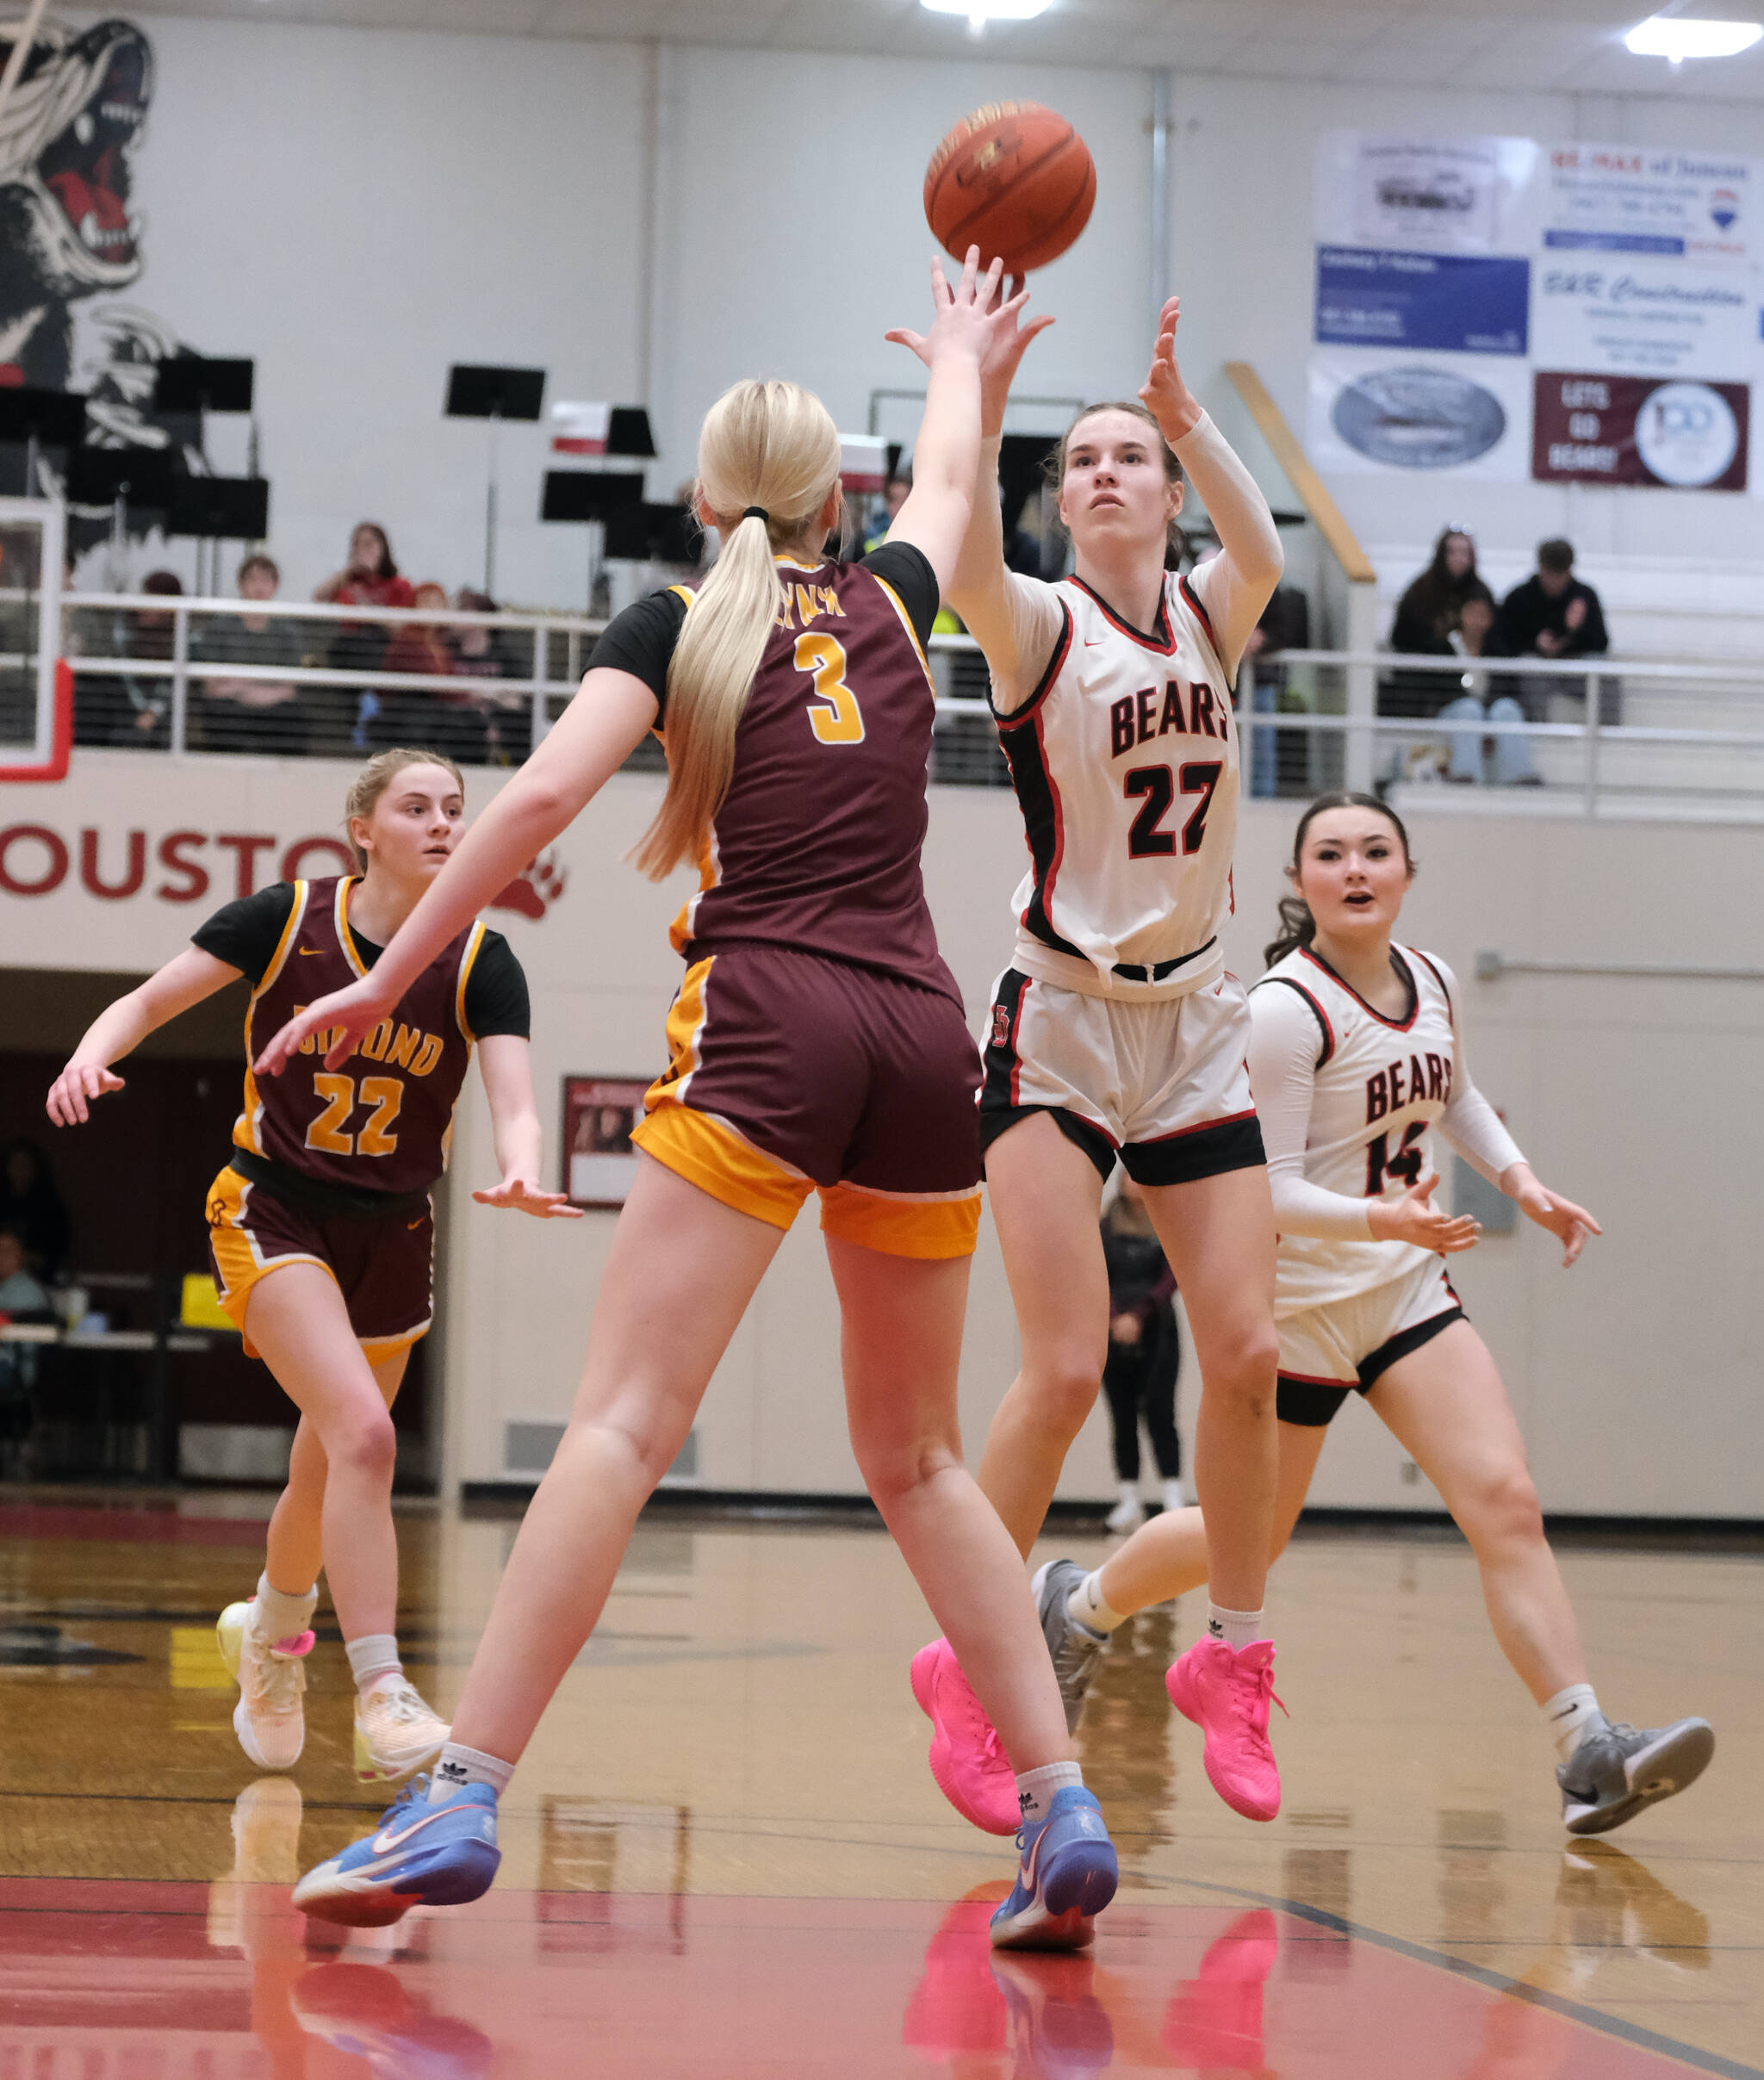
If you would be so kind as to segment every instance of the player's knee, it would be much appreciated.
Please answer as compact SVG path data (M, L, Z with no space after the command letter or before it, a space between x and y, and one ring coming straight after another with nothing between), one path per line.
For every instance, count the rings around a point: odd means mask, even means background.
M1544 1536L1541 1507L1534 1483L1526 1467L1521 1462L1490 1468L1477 1479L1465 1506L1467 1535L1474 1535L1476 1542L1513 1545L1541 1541Z
M1223 1349L1209 1352L1202 1366L1207 1392L1227 1400L1239 1414L1259 1421L1270 1419L1275 1402L1278 1356L1277 1335L1271 1321L1247 1326L1229 1338Z
M396 1458L396 1433L388 1412L382 1407L376 1411L365 1409L351 1419L338 1435L326 1442L330 1468L345 1468L357 1477L390 1486Z
M1076 1346L1053 1351L1024 1372L1028 1412L1038 1425L1068 1442L1078 1433L1095 1404L1101 1388L1102 1363L1099 1355L1090 1350Z
M904 1442L870 1443L854 1437L854 1452L867 1493L885 1518L894 1504L907 1498L935 1476L961 1463L960 1450L945 1437L931 1436Z

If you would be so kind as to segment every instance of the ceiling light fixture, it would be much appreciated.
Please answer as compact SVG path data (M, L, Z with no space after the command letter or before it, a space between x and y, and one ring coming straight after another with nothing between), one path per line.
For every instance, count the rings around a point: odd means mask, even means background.
M1028 20L1041 15L1052 3L1052 0L921 0L921 5L929 11L940 14L966 16L971 33L977 36L983 33L988 20Z
M1655 16L1630 29L1623 40L1633 54L1667 58L1674 66L1686 59L1730 58L1750 47L1764 35L1763 23Z

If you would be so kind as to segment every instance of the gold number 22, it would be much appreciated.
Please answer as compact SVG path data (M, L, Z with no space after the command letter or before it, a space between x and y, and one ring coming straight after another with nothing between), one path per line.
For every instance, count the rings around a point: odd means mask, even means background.
M814 702L825 702L825 707L811 704L809 711L814 735L823 744L854 743L863 741L866 730L856 699L843 680L848 662L842 644L830 635L808 632L798 636L793 655L796 668L814 676Z

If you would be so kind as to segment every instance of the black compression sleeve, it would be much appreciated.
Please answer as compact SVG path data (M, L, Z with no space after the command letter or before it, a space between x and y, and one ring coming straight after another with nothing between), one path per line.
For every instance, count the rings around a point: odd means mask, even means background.
M668 671L686 612L686 602L674 592L668 589L644 597L615 616L598 640L589 661L589 668L614 668L637 677L654 693L658 706L657 726L662 723L666 706Z
M908 542L887 541L862 558L862 566L886 582L899 596L922 645L928 642L941 605L941 591L935 571L922 550Z
M466 1022L477 1040L500 1034L531 1038L531 1014L528 986L522 966L503 934L487 930L467 984L464 1006Z
M250 897L232 901L213 915L192 934L192 944L242 972L255 989L269 967L289 918L294 901L294 886L286 881L275 883Z

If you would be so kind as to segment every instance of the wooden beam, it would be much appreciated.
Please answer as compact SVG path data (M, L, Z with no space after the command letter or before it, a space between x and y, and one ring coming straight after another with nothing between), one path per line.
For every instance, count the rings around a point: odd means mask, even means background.
M1368 557L1256 370L1246 362L1227 362L1225 372L1249 411L1272 453L1351 583L1376 583L1376 574Z

